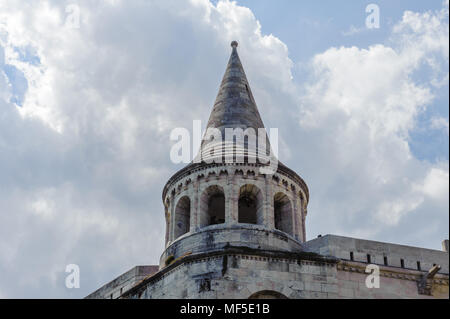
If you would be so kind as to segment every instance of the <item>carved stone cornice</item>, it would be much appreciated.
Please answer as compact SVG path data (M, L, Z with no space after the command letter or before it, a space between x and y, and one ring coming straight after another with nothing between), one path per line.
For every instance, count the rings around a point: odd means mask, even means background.
M378 265L380 272L380 277L393 278L403 280L407 280L414 281L418 283L422 281L424 275L426 276L428 272L390 266ZM367 275L368 273L365 272L366 268L369 264L361 262L358 262L342 260L337 264L337 270L342 271L350 272L359 273ZM442 274L436 273L435 276L427 281L431 284L449 286L449 274Z

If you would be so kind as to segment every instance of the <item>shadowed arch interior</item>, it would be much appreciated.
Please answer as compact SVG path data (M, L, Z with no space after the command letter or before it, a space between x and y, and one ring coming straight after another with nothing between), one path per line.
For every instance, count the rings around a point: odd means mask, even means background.
M274 216L275 228L288 234L293 235L292 206L291 202L286 194L281 192L277 192L274 197Z
M203 227L210 225L220 224L225 223L225 197L224 192L222 187L215 185L209 187L202 193L200 205L200 226Z
M175 211L175 239L190 231L190 223L191 207L190 200L188 196L183 196L178 202Z
M276 291L268 290L263 290L265 291L260 291L255 293L251 295L248 299L289 299L289 298L282 294Z
M259 224L263 224L263 197L261 192L259 188L252 184L244 185L240 188L238 206L238 223Z

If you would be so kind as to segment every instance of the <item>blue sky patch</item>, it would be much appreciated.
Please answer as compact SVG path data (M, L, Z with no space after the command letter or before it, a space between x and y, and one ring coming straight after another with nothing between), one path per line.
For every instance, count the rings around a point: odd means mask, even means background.
M13 65L5 64L3 70L7 77L12 87L12 94L10 102L15 104L19 106L23 106L24 98L28 88L28 83L26 78L23 72L18 69Z

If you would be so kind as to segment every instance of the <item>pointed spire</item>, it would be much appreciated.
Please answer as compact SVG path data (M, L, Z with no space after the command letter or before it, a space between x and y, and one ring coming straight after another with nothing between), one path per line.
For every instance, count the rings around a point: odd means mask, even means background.
M243 128L241 129L253 128L256 130L259 128L264 128L263 124L255 102L247 79L237 51L238 44L236 40L231 43L232 48L232 52L215 102L214 107L209 119L207 127L218 128L225 137L224 128Z
M221 135L221 141L214 137L209 136L208 131L203 139L200 152L196 158L195 163L204 160L214 160L216 162L222 162L225 158L229 159L240 154L236 161L240 161L242 156L249 160L257 160L259 155L268 155L270 148L269 139L264 131L265 143L260 145L258 137L259 129L264 129L264 125L260 116L241 62L237 52L238 43L234 40L231 44L232 48L232 52L212 111L207 125L207 129L213 128L219 130ZM228 135L227 129L234 131L240 129L244 132L240 136L244 139L232 141ZM254 134L252 138L243 138L247 133ZM245 131L252 128L251 132ZM216 151L222 148L222 152Z

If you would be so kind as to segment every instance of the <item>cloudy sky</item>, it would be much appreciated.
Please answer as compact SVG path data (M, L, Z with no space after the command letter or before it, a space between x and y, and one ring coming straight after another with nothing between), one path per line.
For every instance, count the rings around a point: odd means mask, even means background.
M182 1L61 0L35 1L1 0L0 5L0 297L39 297L76 298L84 296L135 265L157 264L163 248L165 227L161 191L167 179L181 167L170 162L170 131L177 127L191 128L193 119L207 121L231 50L230 41L239 40L239 53L266 128L279 128L280 160L300 174L309 185L311 196L307 220L307 236L309 240L320 234L335 234L436 249L449 234L449 10L448 1L378 1L380 12L380 29L369 29L365 26L367 1L297 1L242 0L237 2L200 0ZM80 289L67 289L65 267L69 264L80 265L81 285Z

